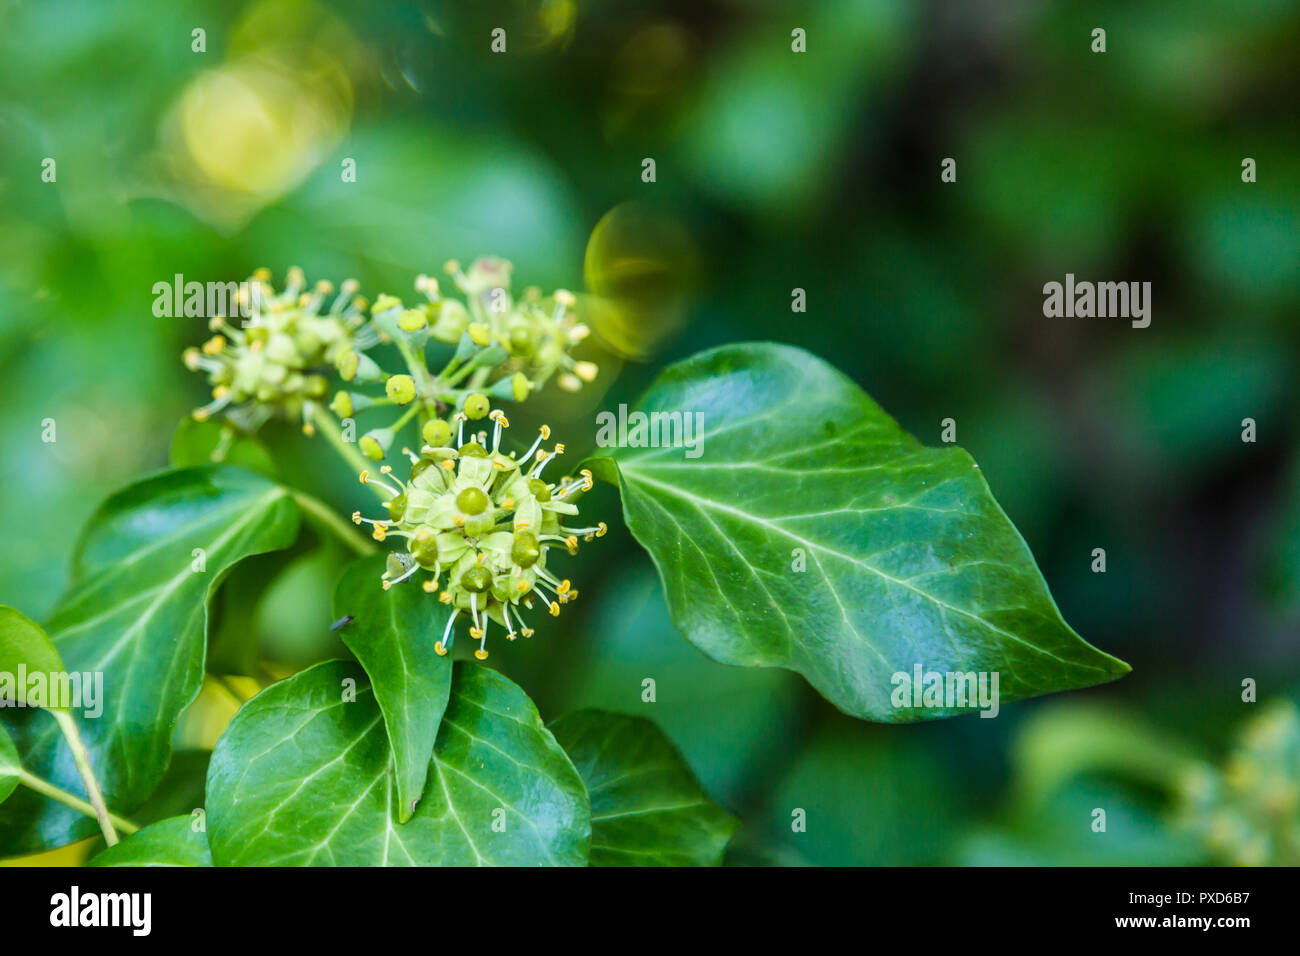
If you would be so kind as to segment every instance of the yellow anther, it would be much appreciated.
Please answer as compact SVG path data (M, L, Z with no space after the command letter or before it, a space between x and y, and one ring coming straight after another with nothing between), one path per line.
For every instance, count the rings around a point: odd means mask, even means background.
M527 580L522 579L518 582L517 589L521 594L525 593L529 590L530 586Z
M552 616L559 616L560 612L560 605L555 601L550 602L549 609Z
M304 422L302 426L302 431L305 436L310 437L314 436L316 429L312 423L308 422Z
M475 657L479 660L486 660L488 656L488 650L481 648L475 651Z
M531 638L535 632L533 629L526 627L522 629L522 633L525 638Z
M471 627L469 631L469 636L475 640L478 640L482 638L482 629L475 627Z
M441 640L435 642L435 652L440 656L447 656L447 650L444 646Z
M392 469L390 465L384 464L380 469L381 474L387 475L391 473Z
M366 484L369 478L369 471L363 470L359 476L359 482L364 485Z
M359 525L363 522L362 521L360 510L354 511L351 517L354 524Z
M512 630L507 633L508 640L512 641L516 640L517 636L515 632Z
M564 454L565 450L565 445L562 443L557 443L557 445L555 446L553 454L558 455Z
M549 439L551 432L550 426L543 424L540 428L540 432L543 440Z
M579 549L578 540L576 535L569 535L565 540L567 550L572 554L577 554Z
M527 521L519 521L515 523L514 527L516 531L521 531L525 530L530 527L530 523Z
M452 459L443 459L440 464L442 468L448 471L455 471L455 461Z
M388 591L392 586L392 582L389 580L382 580L382 586L383 590Z
M437 590L437 585L438 583L436 579L431 579L423 582L422 589L427 593L432 593Z
M511 509L515 507L516 502L513 496L508 496L501 502L502 508Z
M608 528L606 523L601 520L598 524L598 529L595 536L598 537L603 537L607 532Z
M562 581L557 589L558 593L564 594L571 590L571 582L567 579L562 580Z
M226 342L225 337L217 334L203 344L202 349L205 354L212 356L219 354L225 348Z
M440 603L446 604L450 604L452 600L452 596L449 591L444 590L439 596Z

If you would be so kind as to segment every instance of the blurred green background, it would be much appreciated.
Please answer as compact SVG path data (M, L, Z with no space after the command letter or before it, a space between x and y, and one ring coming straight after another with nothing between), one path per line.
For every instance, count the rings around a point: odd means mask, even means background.
M256 267L303 266L309 279L357 277L365 293L410 295L415 274L489 253L513 259L517 283L592 291L620 304L592 320L603 343L600 380L576 397L547 391L529 402L525 418L549 420L578 460L594 441L594 409L633 400L665 363L721 342L769 338L805 347L837 365L929 444L948 416L1032 548L1067 620L1090 642L1131 662L1133 674L1107 687L1005 707L999 717L886 728L844 718L787 672L727 668L706 660L672 629L651 563L622 529L584 551L572 576L586 599L491 659L533 695L547 718L581 705L644 713L665 727L714 797L744 819L734 861L818 864L1299 862L1300 728L1282 703L1300 690L1300 418L1295 411L1300 350L1300 6L1283 0L1081 3L482 0L474 3L0 1L0 441L5 492L0 507L0 600L40 620L59 596L78 528L111 489L164 464L174 426L205 394L178 356L205 333L202 320L153 317L155 281L243 279ZM256 633L273 671L344 653L329 625L329 589L346 555L308 537L295 554L236 572L218 599L218 627ZM1153 282L1153 324L1042 317L1041 286L1070 272L1081 278ZM367 499L321 443L275 426L266 431L282 474L349 510ZM177 734L182 753L154 815L183 808L230 702L206 693ZM256 605L240 598L271 569L284 571ZM589 501L617 527L617 495L604 488ZM941 158L957 159L957 183L940 183ZM791 314L791 289L807 290L808 313ZM1241 702L1242 679L1258 681L1259 704ZM1092 28L1107 29L1107 53L1090 52ZM642 678L656 678L658 702L641 703ZM1242 158L1258 162L1258 182L1241 182ZM490 52L493 28L506 29L507 53ZM641 182L643 157L656 159L657 182ZM1107 573L1090 571L1095 547L1107 550ZM806 30L807 53L791 52L792 29ZM1241 442L1246 417L1257 421L1258 442ZM807 811L807 832L791 831L794 809ZM1096 807L1107 810L1107 832L1092 832ZM42 421L53 418L58 441L42 442ZM57 182L41 180L46 157L56 160Z

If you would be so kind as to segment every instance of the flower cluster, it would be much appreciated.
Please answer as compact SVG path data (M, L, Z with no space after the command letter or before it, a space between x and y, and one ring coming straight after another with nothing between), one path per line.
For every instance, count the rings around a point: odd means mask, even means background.
M1181 815L1186 826L1200 836L1217 860L1233 865L1300 865L1300 713L1292 703L1278 703L1249 721L1238 746L1220 771L1200 764L1186 775L1181 788L1182 804Z
M324 373L343 355L375 344L380 338L364 317L366 301L356 296L356 280L345 281L336 296L331 282L320 281L309 291L301 269L291 268L283 292L275 293L268 270L258 270L240 292L235 303L249 315L243 320L215 316L209 323L214 335L199 348L188 348L182 356L188 369L205 372L212 387L212 401L192 412L195 418L203 421L222 409L242 429L253 431L278 411L292 418L303 418L305 431L312 431L307 419L314 401L325 397L330 386Z
M391 553L382 580L385 589L421 575L423 589L451 608L441 638L434 647L443 656L453 644L455 623L462 613L470 619L469 635L480 643L474 656L485 660L489 623L495 621L511 640L534 633L524 622L522 609L532 609L539 599L554 616L579 593L548 568L548 552L558 544L576 554L581 537L589 541L606 533L605 523L580 528L567 523L579 513L574 499L593 484L590 472L583 470L578 478L549 482L542 477L547 464L565 450L560 443L548 451L541 447L551 432L546 425L522 457L501 452L501 437L509 423L501 411L491 409L486 395L470 394L450 422L433 418L422 427L425 443L418 454L403 448L411 463L408 480L400 481L387 464L380 468L382 480L362 471L360 481L381 488L388 495L386 519L367 519L355 511L352 521L371 525L374 539L404 538L406 552ZM490 442L487 429L466 434L466 422L492 422Z

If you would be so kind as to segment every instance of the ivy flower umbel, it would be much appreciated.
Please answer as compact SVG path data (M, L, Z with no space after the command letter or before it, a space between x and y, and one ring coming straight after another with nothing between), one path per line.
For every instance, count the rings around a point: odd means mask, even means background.
M293 419L303 418L305 432L313 431L307 420L313 403L327 395L329 385L324 373L344 355L374 345L379 339L378 332L365 322L366 301L356 295L358 285L355 280L345 280L335 296L333 284L323 280L308 290L303 272L296 267L289 270L285 289L277 294L271 285L269 270L259 269L241 290L237 302L250 311L247 319L215 317L208 323L215 334L200 347L185 350L182 360L190 370L205 372L212 387L212 401L192 412L200 422L223 410L237 425L252 432L278 411Z
M486 645L490 621L502 626L509 640L535 633L524 623L523 612L542 602L553 616L578 595L568 579L558 577L548 566L549 551L557 545L576 555L581 537L588 541L607 533L604 521L589 527L576 526L577 497L592 486L592 474L584 469L578 478L548 482L543 476L546 466L565 449L558 442L549 452L540 446L551 434L546 425L522 458L501 452L501 438L509 423L501 410L490 410L486 396L473 393L449 422L436 418L424 424L421 454L402 449L412 462L408 481L397 480L388 464L380 467L381 479L362 471L360 481L386 490L388 519L366 519L357 511L352 517L355 524L370 524L374 539L404 538L407 550L390 554L382 580L384 588L422 577L421 587L449 607L449 615L435 651L445 656L453 644L456 620L463 614L469 618L469 635L479 643L474 655L481 661L488 656ZM466 422L491 421L490 439L488 430L466 432Z

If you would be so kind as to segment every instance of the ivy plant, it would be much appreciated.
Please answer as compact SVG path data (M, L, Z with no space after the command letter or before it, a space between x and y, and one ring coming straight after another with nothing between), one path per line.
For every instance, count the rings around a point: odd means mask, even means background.
M656 442L626 443L565 468L566 447L545 426L517 441L509 415L541 388L581 389L601 371L573 354L588 336L576 295L512 289L510 263L491 258L416 281L417 304L383 294L368 302L354 281L309 285L296 268L278 292L264 270L242 285L236 316L212 318L210 338L183 353L184 364L205 377L212 396L177 428L170 467L111 494L85 527L72 557L69 589L42 626L12 608L0 608L0 720L0 857L51 849L99 833L108 846L91 862L104 866L360 865L718 865L738 824L706 795L685 761L653 721L588 709L545 722L526 692L487 663L517 640L552 640L579 590L565 572L568 556L605 535L613 515L592 516L582 499L599 478L619 489L625 526L655 562L673 620L686 640L721 664L792 669L845 714L885 724L954 716L971 710L976 683L991 675L1000 702L1098 684L1127 673L1127 665L1083 641L1063 620L1024 540L996 502L973 459L958 447L928 448L900 428L863 390L817 356L778 344L744 343L711 350L665 369L631 413L657 428L695 416L694 456ZM335 585L332 613L350 658L324 662L269 683L230 719L209 760L204 807L142 827L128 819L148 802L168 770L175 729L221 658L248 660L249 648L216 648L211 610L231 569L290 551L305 529L340 539L356 556ZM259 432L273 416L295 420L376 495L373 508L341 515L306 488L286 484ZM71 698L103 683L92 712ZM239 575L239 595L268 582Z

